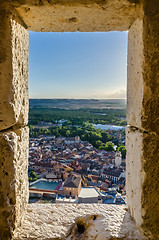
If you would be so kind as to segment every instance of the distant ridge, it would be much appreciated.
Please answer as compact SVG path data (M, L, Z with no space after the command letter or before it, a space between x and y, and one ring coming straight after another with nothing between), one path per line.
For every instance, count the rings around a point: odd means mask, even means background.
M95 108L99 109L108 108L126 108L126 99L29 99L29 104L30 108L36 108L34 107L41 108L52 108L71 109L90 108Z

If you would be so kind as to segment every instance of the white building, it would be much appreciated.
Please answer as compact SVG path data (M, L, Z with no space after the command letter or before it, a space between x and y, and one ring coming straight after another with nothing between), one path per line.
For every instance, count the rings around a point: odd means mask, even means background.
M115 166L115 167L119 168L122 161L122 157L121 152L116 152L115 155L115 160L114 158L113 162Z
M80 137L78 136L74 137L70 137L65 139L65 144L79 143L80 141Z
M87 187L86 188L82 188L80 193L78 197L78 203L98 203L98 198L100 195L100 194L95 188Z

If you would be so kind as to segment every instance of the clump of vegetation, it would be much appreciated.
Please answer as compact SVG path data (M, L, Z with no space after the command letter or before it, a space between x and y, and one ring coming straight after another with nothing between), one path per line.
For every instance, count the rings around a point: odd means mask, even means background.
M120 151L122 155L122 158L125 159L126 157L126 148L124 144L121 144L117 149L117 151Z
M29 176L29 182L32 182L37 180L37 174L33 171L32 170Z

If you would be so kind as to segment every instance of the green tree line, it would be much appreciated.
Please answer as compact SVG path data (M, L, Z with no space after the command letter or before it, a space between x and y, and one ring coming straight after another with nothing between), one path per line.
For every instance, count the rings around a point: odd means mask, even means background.
M111 124L125 126L126 124L125 118L126 116L126 110L124 109L80 109L70 110L54 108L31 108L29 111L29 124L34 125L36 125L40 123L40 121L49 122L55 123L57 120L66 119L64 120L69 120L74 125L78 125L83 123L84 122L89 121L90 123L101 124Z

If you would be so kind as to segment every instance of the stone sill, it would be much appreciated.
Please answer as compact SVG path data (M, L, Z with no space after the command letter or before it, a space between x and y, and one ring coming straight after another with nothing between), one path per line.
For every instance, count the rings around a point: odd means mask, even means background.
M139 230L137 229L133 220L129 213L126 209L126 205L113 205L91 204L78 204L80 205L72 204L28 204L27 209L27 213L22 225L14 234L13 240L34 239L42 240L65 239L70 240L83 239L94 240L92 239L101 240L105 240L109 239L113 240L120 239L127 240L131 239L136 240L146 240L147 238L141 234ZM83 232L83 224L86 229L83 234L78 231Z

